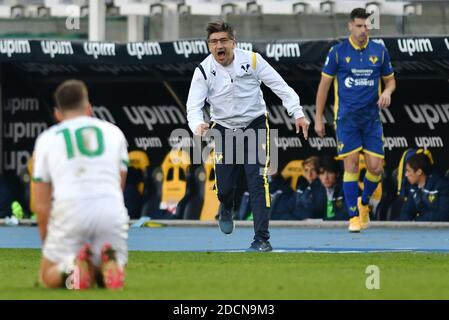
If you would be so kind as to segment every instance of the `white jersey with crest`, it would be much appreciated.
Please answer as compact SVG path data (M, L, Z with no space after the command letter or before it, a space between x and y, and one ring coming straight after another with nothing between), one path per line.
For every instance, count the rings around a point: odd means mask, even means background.
M123 193L121 187L120 171L126 171L128 164L127 142L123 132L116 126L108 122L88 116L82 116L64 121L51 127L40 135L36 141L33 157L33 180L51 183L53 188L53 204L69 201L76 201L92 199L103 197L113 197L123 204Z

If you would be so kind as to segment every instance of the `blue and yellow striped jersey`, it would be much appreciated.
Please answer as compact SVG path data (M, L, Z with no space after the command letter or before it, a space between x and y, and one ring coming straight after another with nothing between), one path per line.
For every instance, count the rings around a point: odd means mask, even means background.
M332 47L329 52L322 71L322 75L326 77L334 78L335 103L334 110L336 119L347 115L358 114L363 115L363 117L370 117L379 111L377 104L381 89L380 77L387 78L392 77L394 74L387 49L383 45L368 39L365 45L360 47L350 38Z

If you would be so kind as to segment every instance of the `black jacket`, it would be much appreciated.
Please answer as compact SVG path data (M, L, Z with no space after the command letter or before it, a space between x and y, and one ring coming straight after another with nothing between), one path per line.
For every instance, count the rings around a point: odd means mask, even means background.
M401 210L400 220L407 221L413 220L420 221L449 221L449 181L437 175L433 174L428 177L424 186L421 190L416 185L412 185L405 202Z

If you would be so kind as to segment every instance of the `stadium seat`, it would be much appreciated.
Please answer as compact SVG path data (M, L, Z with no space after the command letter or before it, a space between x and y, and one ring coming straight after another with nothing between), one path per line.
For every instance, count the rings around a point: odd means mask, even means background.
M188 199L193 192L190 192L192 181L190 172L191 168L190 156L185 152L181 150L171 150L165 157L160 167L150 170L145 185L145 199L147 199L142 209L142 216L148 216L153 219L180 219L185 218L184 213L186 209L190 210L191 205L187 206L189 203Z
M143 151L139 150L137 150L129 152L129 166L141 171L144 175L145 176L150 165L150 162L147 153ZM144 191L144 182L142 181L138 186L138 190L142 195Z
M190 165L190 156L185 152L181 150L172 150L165 158L161 166L163 178L161 205L161 209L170 209L176 206L179 201L184 197L186 190L186 178L187 170Z
M155 216L160 210L160 204L162 192L162 186L163 176L162 171L160 167L152 168L150 166L144 185L144 204L141 212L141 216L148 216L152 218L156 218Z
M204 187L204 182L201 177L204 175L204 169L200 166L195 169L191 175L189 171L193 170L193 166L187 169L188 171L186 175L186 189L184 197L181 199L176 207L176 218L180 219L189 220L198 220L200 217L203 200L203 195L200 190Z
M213 153L211 153L203 166L196 167L193 174L193 176L187 175L186 194L179 203L177 207L176 214L179 218L193 220L215 220L218 213L220 203L214 189L215 185L215 174L214 172Z
M0 219L4 218L11 215L11 208L12 196L11 198L9 187L2 174L0 174Z
M303 176L304 171L303 164L303 160L292 160L285 166L281 172L281 176L287 181L289 182L292 189L292 190L296 190L297 182L298 184L298 179L302 176Z
M150 163L146 152L138 150L129 152L129 164L127 177L125 185L124 193L124 197L125 205L128 210L128 213L131 219L136 219L140 218L142 209L144 202L144 184Z

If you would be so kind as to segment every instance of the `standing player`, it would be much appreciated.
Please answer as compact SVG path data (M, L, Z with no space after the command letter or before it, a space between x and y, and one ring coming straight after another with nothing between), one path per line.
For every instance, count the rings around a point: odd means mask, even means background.
M210 125L204 122L202 110L205 100L210 104L212 125L221 135L221 150L216 143L215 158L216 190L221 206L219 217L219 225L222 232L228 234L232 232L234 227L232 212L235 188L241 173L245 172L254 218L255 236L250 251L272 251L269 241L269 218L270 196L267 175L269 163L269 131L267 111L260 87L262 81L281 98L284 106L290 115L294 116L297 134L301 128L306 139L309 123L305 117L297 94L259 54L248 51L237 49L233 28L227 23L218 21L209 23L207 27L207 38L211 54L195 69L187 101L187 115L189 126L194 134L203 135L208 131ZM253 132L257 138L260 131L265 138L243 144L245 164L238 164L232 158L229 162L223 150L231 145L233 149L231 153L235 155L237 147L231 136L236 132L244 135ZM265 163L251 163L247 159L256 154L266 154Z
M362 8L355 8L350 15L350 20L348 24L350 35L348 39L332 47L325 62L316 98L316 107L315 130L320 137L326 135L322 117L330 85L334 82L335 100L334 113L339 157L344 159L344 178L343 187L350 218L349 232L357 232L368 227L370 210L369 200L381 179L384 155L382 126L379 114L379 108L387 108L391 102L391 96L396 86L392 67L387 49L382 45L369 40L368 33L368 17L371 15ZM364 187L362 196L358 200L359 156L360 151L364 151L367 170L364 180ZM381 93L381 77L386 86Z
M92 111L86 87L82 81L70 80L59 85L54 96L56 104L55 115L60 123L43 132L37 139L34 152L33 181L33 210L37 215L40 236L43 243L43 255L41 263L40 278L46 287L53 288L64 286L67 277L74 281L73 285L82 289L91 287L95 277L107 288L118 289L124 286L124 267L127 262L127 242L128 216L124 204L122 191L126 176L128 159L126 139L120 129L110 123L91 117Z

